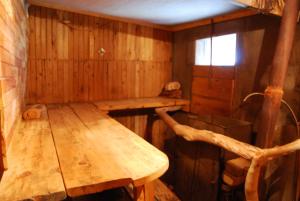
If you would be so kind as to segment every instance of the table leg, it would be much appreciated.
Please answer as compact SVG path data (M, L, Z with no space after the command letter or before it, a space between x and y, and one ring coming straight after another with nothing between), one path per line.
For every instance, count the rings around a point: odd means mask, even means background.
M134 190L134 201L154 201L154 187L153 182L149 182L151 183L148 183L144 185L135 187Z

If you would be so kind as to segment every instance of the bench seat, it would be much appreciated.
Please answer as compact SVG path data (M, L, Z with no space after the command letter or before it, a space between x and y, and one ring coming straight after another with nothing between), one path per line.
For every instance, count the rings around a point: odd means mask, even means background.
M44 106L42 114L42 118L38 120L22 121L13 136L7 152L7 157L8 169L4 173L0 183L0 200L3 201L28 200L62 200L66 198L66 194L58 160L48 120L46 108Z

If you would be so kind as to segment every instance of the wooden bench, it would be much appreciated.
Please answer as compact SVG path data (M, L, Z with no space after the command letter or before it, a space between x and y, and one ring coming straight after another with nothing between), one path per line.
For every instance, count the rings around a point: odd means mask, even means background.
M168 168L168 160L167 156L140 137L107 115L101 113L95 105L87 103L82 104L60 105L49 105L47 110L44 106L41 119L37 120L22 121L18 129L14 134L7 154L8 162L8 169L4 174L0 183L0 201L27 200L63 200L67 196L74 197L99 192L104 190L134 184L134 200L154 200L154 188L152 182L161 176ZM177 103L164 103L156 104L156 106L173 105ZM156 107L151 104L142 107Z
M4 173L0 183L0 200L3 201L28 200L62 200L66 198L66 194L62 177L57 157L49 123L48 121L46 107L43 108L42 116L41 120L21 121L19 128L14 134L10 145L7 154L8 169Z
M150 98L141 98L127 99L117 100L101 101L93 103L100 109L98 110L107 111L122 110L133 109L154 108L160 107L179 106L188 106L190 102L188 101L190 100L160 97L154 97Z
M135 187L135 200L153 200L153 186L151 186L151 182L160 177L168 168L168 160L167 156L140 137L119 123L105 114L101 114L95 106L87 103L82 104L60 105L54 105L48 106L49 119L64 180L67 194L72 197L93 193L116 187L120 187L132 183Z

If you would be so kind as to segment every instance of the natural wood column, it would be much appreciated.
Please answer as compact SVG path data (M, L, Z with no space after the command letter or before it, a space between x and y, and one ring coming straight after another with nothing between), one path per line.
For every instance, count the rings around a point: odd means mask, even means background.
M288 68L288 64L292 48L296 27L297 19L299 11L299 0L286 0L285 6L283 12L282 20L280 28L279 35L276 47L275 53L272 64L272 73L270 77L270 85L266 88L264 101L261 113L261 118L258 131L257 144L261 147L272 147L273 143L275 127L279 112L282 98L283 94L283 85L285 80L286 74Z

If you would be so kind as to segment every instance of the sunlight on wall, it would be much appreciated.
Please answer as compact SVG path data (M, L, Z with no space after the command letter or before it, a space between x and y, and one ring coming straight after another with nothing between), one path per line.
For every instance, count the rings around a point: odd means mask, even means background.
M1 0L3 5L6 10L7 15L11 18L14 17L14 12L12 2L14 1L10 0Z

